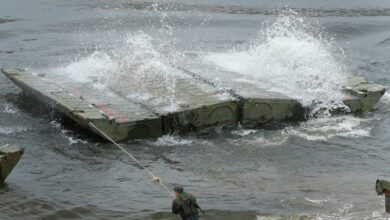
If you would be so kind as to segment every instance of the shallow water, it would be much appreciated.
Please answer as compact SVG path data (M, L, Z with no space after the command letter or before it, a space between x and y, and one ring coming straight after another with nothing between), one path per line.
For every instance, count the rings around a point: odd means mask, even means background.
M244 59L253 46L259 48L267 42L261 35L271 25L287 10L294 10L297 18L314 29L298 29L317 39L320 35L325 39L313 46L330 45L322 50L331 55L315 62L341 66L337 73L322 71L330 69L298 63L298 69L310 68L319 76L326 74L336 77L348 73L358 74L387 87L390 83L388 71L390 67L390 3L386 1L253 1L162 1L158 4L138 1L88 1L42 0L36 1L16 0L1 2L0 17L17 20L0 24L0 67L18 67L51 74L60 74L82 83L93 83L97 89L108 89L114 85L109 82L111 68L125 70L130 66L137 66L134 72L145 78L152 74L167 75L163 68L171 63L201 68L207 58L239 56ZM386 94L377 105L374 111L367 114L320 118L274 130L218 129L205 133L182 136L170 135L154 140L133 141L122 144L168 184L181 183L198 198L200 205L209 213L202 219L256 219L257 215L287 215L306 213L315 219L386 219L390 217L384 213L384 199L375 195L374 184L377 178L390 178L389 130L390 126L390 96ZM170 213L170 197L116 148L66 120L49 108L40 105L0 74L0 142L13 143L26 148L24 156L6 183L0 187L0 219L60 219L71 218L94 219L179 219ZM306 82L307 78L300 79L293 66L285 65L283 57L276 56L275 68L291 71L292 76L279 71L279 79ZM314 97L305 94L305 90L292 86L302 99L310 101ZM246 74L248 65L241 66L233 70ZM294 42L289 37L290 46L297 46L301 38ZM257 57L263 57L263 50L251 58L256 62ZM314 56L309 47L305 44L307 56ZM295 59L305 57L305 51L301 51ZM149 36L150 41L140 38L144 35ZM254 75L263 79L260 71ZM324 95L333 95L321 89Z

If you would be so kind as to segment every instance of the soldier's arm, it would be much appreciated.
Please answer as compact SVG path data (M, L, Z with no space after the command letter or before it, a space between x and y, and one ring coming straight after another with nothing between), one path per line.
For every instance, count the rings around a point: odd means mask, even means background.
M198 206L197 201L195 197L193 197L193 201L192 199L194 205L195 205L196 208L200 209L199 204Z
M188 199L192 200L191 201L191 202L196 203L196 199L192 194L188 194Z
M198 204L195 197L193 195L191 199L191 200L195 208L196 208L201 211L201 212L205 214L205 213Z
M181 213L180 212L181 207L178 203L176 199L174 199L172 203L172 213L177 214Z

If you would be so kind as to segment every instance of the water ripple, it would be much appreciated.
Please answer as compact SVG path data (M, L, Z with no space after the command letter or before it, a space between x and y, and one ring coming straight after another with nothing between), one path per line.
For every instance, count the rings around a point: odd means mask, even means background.
M113 9L147 10L157 11L197 11L209 13L237 14L258 15L276 15L280 14L280 10L272 9L267 9L255 7L248 7L233 5L216 5L194 4L170 3L142 2L128 2L124 3L114 2L111 2L102 4L90 3L90 6L94 8ZM325 17L334 16L341 17L382 16L390 16L390 8L357 8L353 9L341 8L332 8L328 9L322 8L297 8L289 7L293 10L302 15L313 17Z

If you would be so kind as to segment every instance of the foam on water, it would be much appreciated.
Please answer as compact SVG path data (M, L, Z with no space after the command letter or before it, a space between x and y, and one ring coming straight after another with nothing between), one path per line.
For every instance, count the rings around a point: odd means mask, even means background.
M310 106L314 103L317 105L313 111L326 108L326 110L343 106L342 100L344 96L341 91L341 84L345 81L346 73L344 65L338 61L332 41L323 38L321 30L316 26L311 24L290 10L280 15L273 24L266 27L260 32L258 39L254 40L248 48L234 48L227 52L210 54L204 57L205 61L213 64L224 70L240 73L243 78L237 77L237 80L245 80L254 82L261 87L270 91L278 92L297 99L305 106Z
M375 117L365 118L360 118L350 115L343 115L345 116L322 117L309 119L308 121L302 122L298 125L291 125L281 130L278 136L266 136L261 132L256 132L253 130L244 129L242 130L232 131L232 134L237 135L229 141L234 145L241 146L243 142L251 145L254 143L261 144L261 146L272 146L284 144L289 138L296 137L311 141L330 141L337 137L358 138L371 136L371 132L372 128L371 124L379 118Z
M352 116L348 115L346 116L329 117L319 118L314 118L300 124L300 126L296 127L291 126L286 128L282 131L283 134L291 136L296 136L307 140L314 141L327 141L333 138L338 137L365 137L370 136L371 126L370 128L369 124L374 119L365 119L359 118Z
M251 146L259 146L263 147L276 146L284 144L288 139L289 136L284 134L280 131L276 131L271 133L268 133L263 130L246 129L240 128L239 129L231 131L231 135L229 135L228 141L232 144L238 147Z
M4 110L3 108L2 112L10 114L16 114L18 111L14 108L9 105L6 104L4 107Z
M248 135L253 134L257 132L257 130L253 129L239 129L232 131L232 134L237 135L243 137Z
M29 129L25 127L15 126L3 126L1 127L0 128L0 134L8 135L11 134L20 133L24 132L28 130Z
M75 137L71 131L64 128L62 126L60 122L54 120L50 122L51 125L57 129L61 130L60 131L61 136L68 140L70 146L71 145L79 143L83 143L84 144L89 143L85 140L79 139Z
M187 139L181 137L176 135L165 135L159 138L154 142L152 144L156 146L177 146L184 145L182 146L191 145L193 142L193 140L187 138Z
M326 199L317 199L303 198L306 200L312 203L316 204L320 204L328 202L328 200Z

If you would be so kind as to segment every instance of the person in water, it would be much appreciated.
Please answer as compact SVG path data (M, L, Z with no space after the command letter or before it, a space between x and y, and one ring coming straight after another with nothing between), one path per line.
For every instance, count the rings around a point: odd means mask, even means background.
M196 201L196 199L192 194L185 192L182 186L177 185L174 187L174 191L176 195L176 197L172 203L172 213L176 214L180 214L182 220L198 220L199 218L198 209L200 209Z

